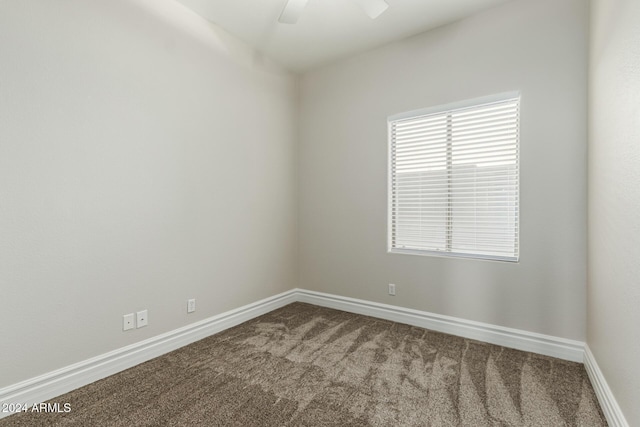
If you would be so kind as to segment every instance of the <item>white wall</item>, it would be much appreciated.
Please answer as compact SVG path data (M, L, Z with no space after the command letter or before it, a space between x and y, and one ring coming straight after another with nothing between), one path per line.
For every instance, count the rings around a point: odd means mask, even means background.
M640 425L640 365L637 358L640 353L640 63L640 3L636 0L593 0L591 14L589 140L588 309L588 333L587 342L629 424L633 426Z
M0 1L0 388L275 294L296 286L295 78L267 64L241 44L172 0L55 0ZM122 314L149 309L149 327L122 333ZM186 313L186 299L197 298L198 310L190 316Z
M586 294L586 154L588 7L586 0L520 0L500 6L468 19L372 51L305 74L301 80L301 136L299 152L300 188L300 287L370 300L578 340L585 340ZM522 92L521 153L521 260L518 264L391 254L386 254L387 188L387 157L386 118L391 114L518 89ZM387 296L387 283L397 284L397 297Z

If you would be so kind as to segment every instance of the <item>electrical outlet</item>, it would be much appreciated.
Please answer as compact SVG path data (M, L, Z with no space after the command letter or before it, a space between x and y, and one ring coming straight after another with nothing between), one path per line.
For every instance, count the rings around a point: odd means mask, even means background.
M123 315L123 331L126 331L134 328L135 326L135 322L134 315L135 314L131 313L129 314Z
M195 312L196 308L196 300L194 299L189 299L188 301L187 308L187 312L190 313Z
M139 328L146 326L148 323L148 314L147 310L145 310L137 312L136 327Z
M395 296L396 294L396 285L394 284L389 284L388 287L388 294L392 296Z

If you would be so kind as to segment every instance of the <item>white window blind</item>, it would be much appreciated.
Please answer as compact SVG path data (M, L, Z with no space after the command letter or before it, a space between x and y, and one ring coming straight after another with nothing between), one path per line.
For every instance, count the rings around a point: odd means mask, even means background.
M472 101L463 107L451 106L403 114L389 119L390 168L389 198L389 251L396 252L460 256L510 261L518 261L519 252L519 95L511 93L479 101Z

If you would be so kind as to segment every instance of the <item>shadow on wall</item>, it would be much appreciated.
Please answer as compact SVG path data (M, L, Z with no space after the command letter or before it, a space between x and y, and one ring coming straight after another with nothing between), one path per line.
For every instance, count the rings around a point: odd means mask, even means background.
M548 267L536 269L536 286L531 286L523 292L522 285L515 280L511 281L506 277L519 277L514 271L528 267L519 263L501 263L505 273L497 275L494 266L499 261L442 259L442 282L448 285L438 287L440 292L438 305L443 308L438 312L449 313L473 313L468 318L495 325L528 330L532 332L554 335L550 332L556 329L565 330L572 325L562 325L566 315L563 305L556 300L550 300L545 289L552 283L565 283L571 272L567 267L563 268L549 255L549 259L539 259L535 261ZM535 327L518 326L517 318L536 318ZM484 317L482 313L491 313L490 317ZM567 295L563 298L576 298L571 295ZM535 309L536 313L524 314ZM581 339L583 337L564 337L568 338ZM558 267L550 270L550 266ZM464 262L464 268L459 264ZM567 293L572 292L569 287Z
M258 51L230 35L224 30L197 14L192 10L176 1L170 0L135 0L130 3L145 12L140 15L146 18L150 16L157 18L170 27L178 29L182 34L186 34L207 50L216 52L228 58L233 62L249 69L255 69L272 74L285 75L288 71ZM173 44L171 40L165 40L165 47L172 50ZM265 46L269 41L270 37L266 36L264 40Z
M602 57L604 52L607 52L612 38L616 33L615 29L620 22L625 21L620 17L625 14L622 7L610 7L608 8L601 8L600 14L604 15L604 18L600 18L599 20L602 26L599 32L600 37L596 38L592 38L590 54L592 55L591 63L598 63L598 59Z

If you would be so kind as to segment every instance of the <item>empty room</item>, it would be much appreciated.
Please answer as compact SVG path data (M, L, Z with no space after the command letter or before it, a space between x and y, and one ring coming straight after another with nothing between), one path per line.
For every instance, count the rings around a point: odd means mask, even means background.
M0 426L607 426L640 426L640 125L640 1L627 0L0 0Z

